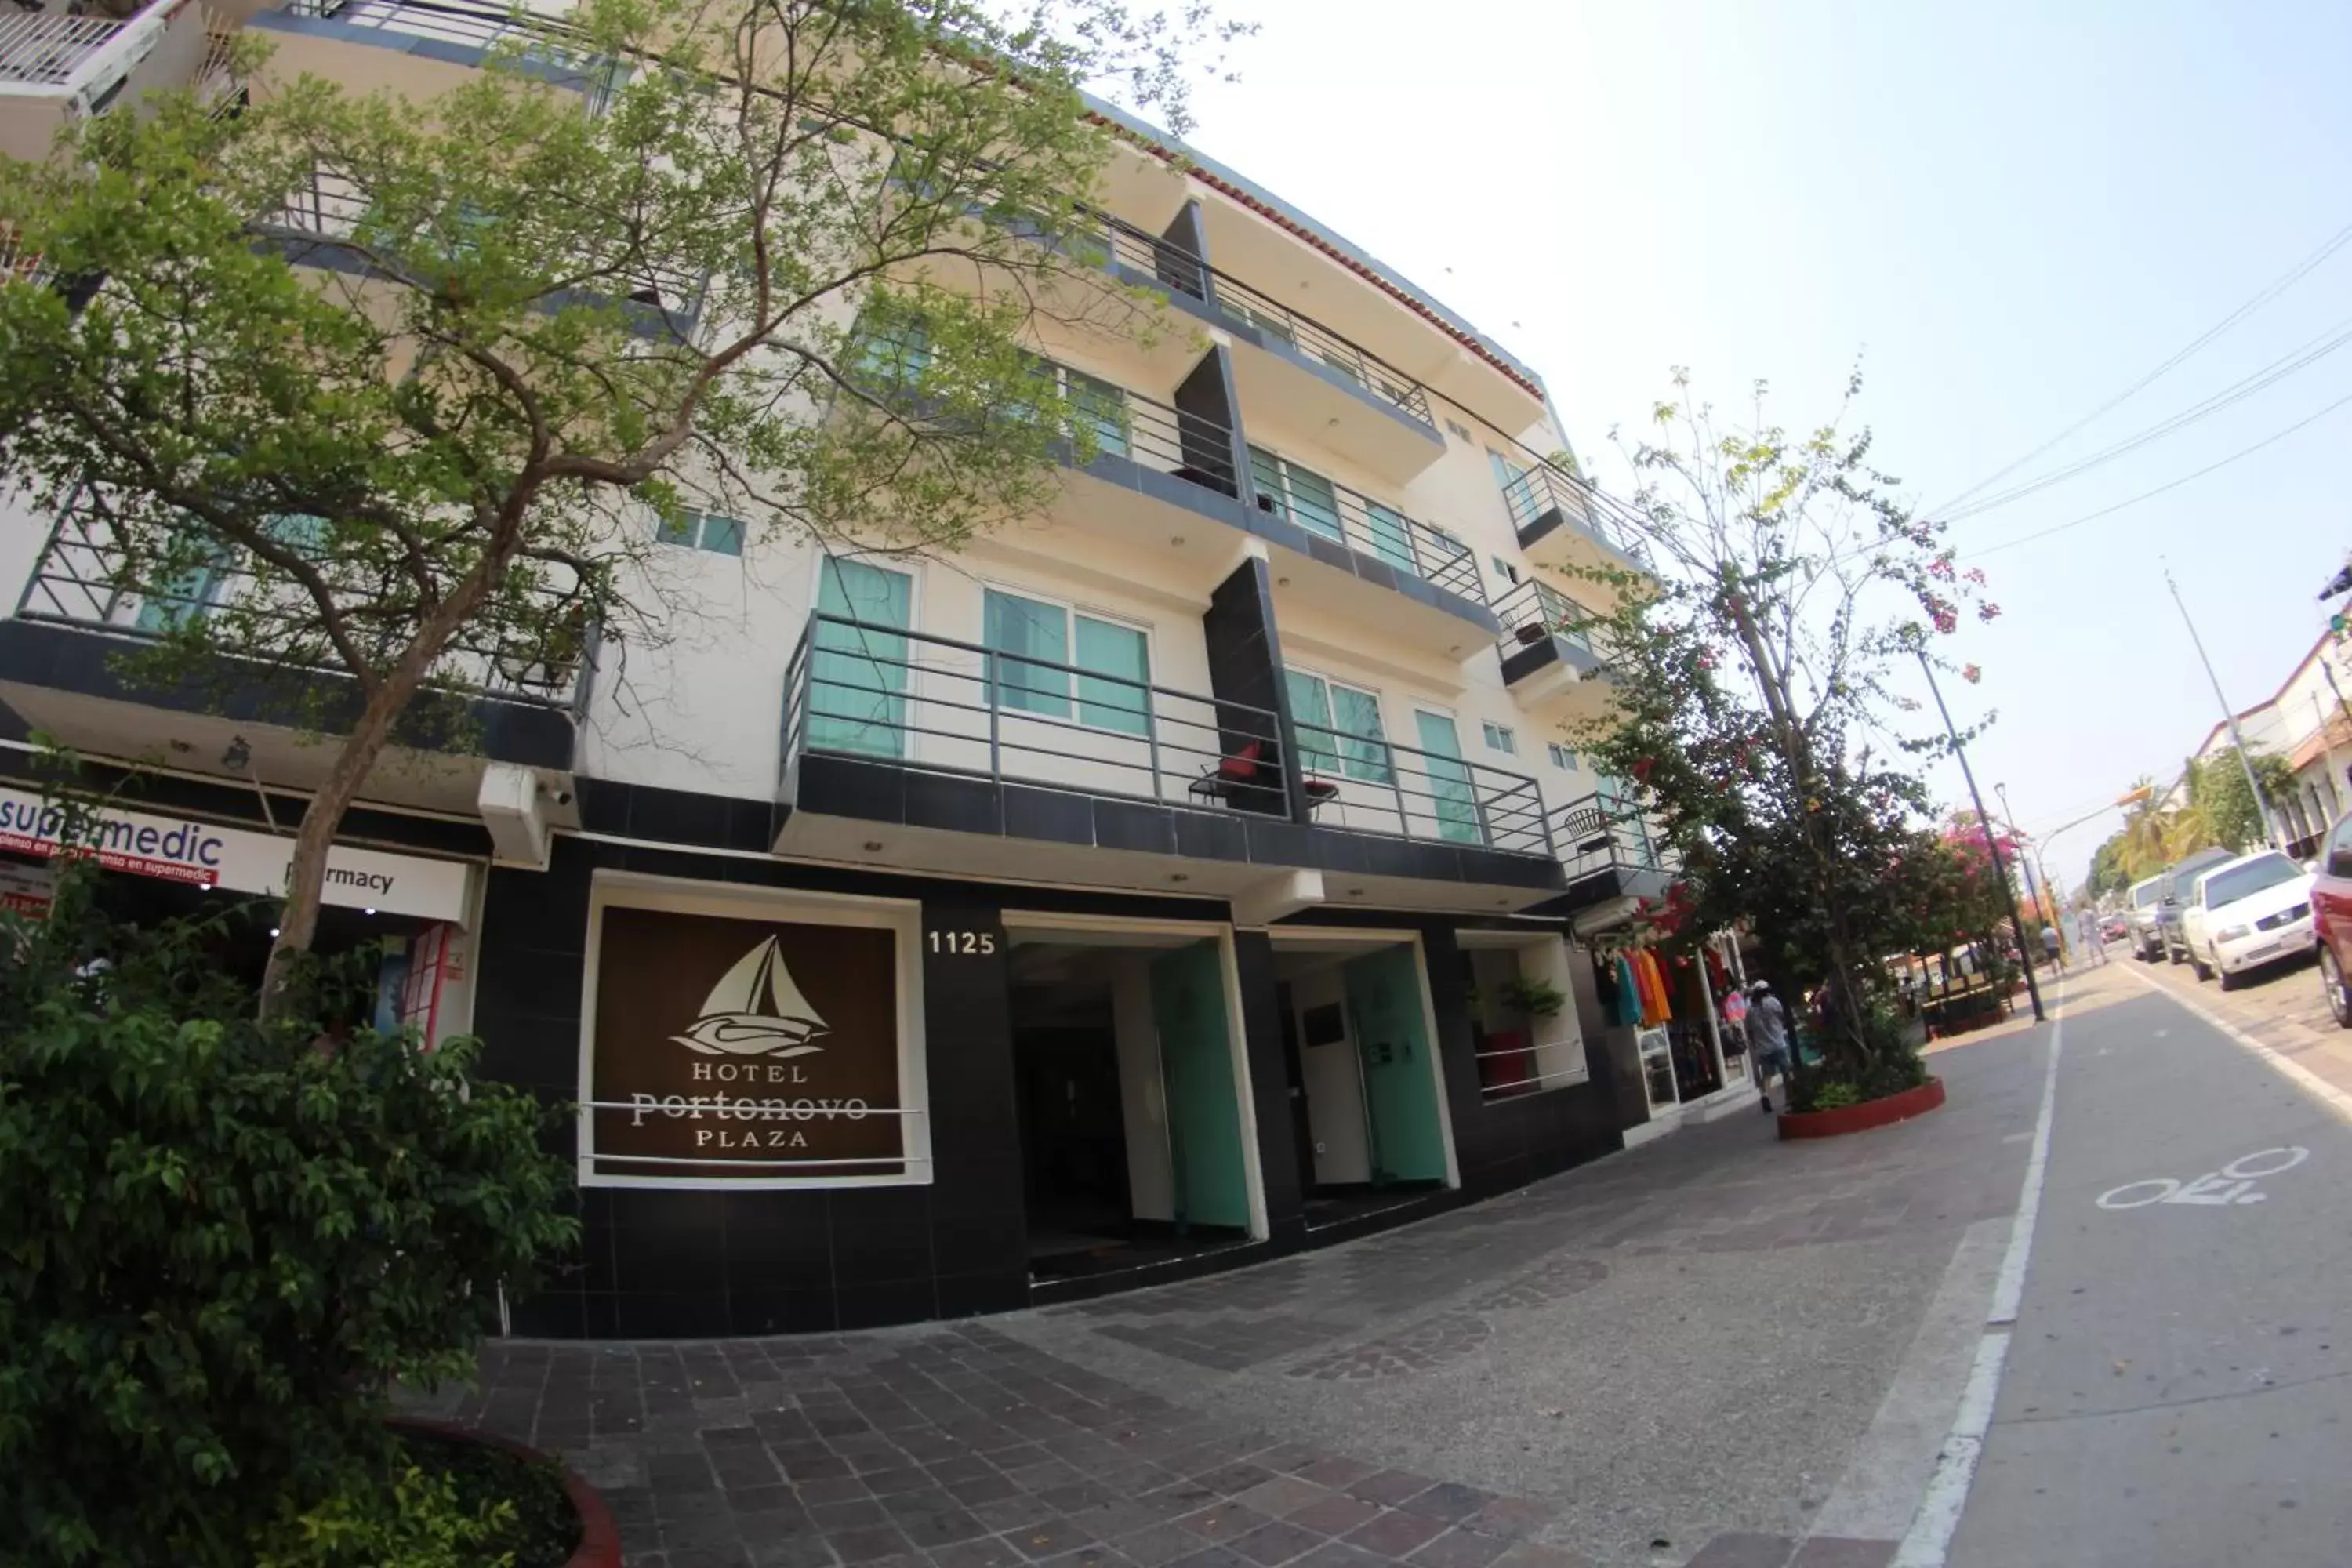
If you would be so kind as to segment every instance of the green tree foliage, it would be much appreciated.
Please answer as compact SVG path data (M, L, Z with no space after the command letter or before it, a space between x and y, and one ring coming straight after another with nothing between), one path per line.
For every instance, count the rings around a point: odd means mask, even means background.
M2184 810L2175 843L2175 858L2202 847L2220 847L2240 854L2263 843L2270 833L2262 803L2256 800L2235 750L2191 762L2189 772L2189 805ZM2245 755L2267 800L2273 803L2289 797L2294 788L2294 772L2285 759L2266 752L2250 749Z
M498 1324L498 1289L530 1289L543 1258L572 1244L576 1224L558 1211L571 1186L569 1163L544 1151L564 1120L514 1089L472 1079L473 1040L422 1053L413 1039L350 1026L373 1005L372 977L300 964L286 1006L266 1023L212 957L230 914L133 930L101 912L94 864L67 861L47 921L0 916L0 1560L16 1568L248 1568L275 1523L321 1505L383 1464L381 1417L394 1378L419 1385L469 1373L475 1341Z
M1999 612L1978 598L1980 577L1956 572L1937 525L1912 518L1890 494L1897 483L1872 467L1870 434L1832 424L1796 435L1758 417L1746 427L1725 427L1676 373L1676 400L1657 405L1652 437L1622 448L1638 479L1629 526L1647 545L1656 575L1598 570L1616 606L1595 624L1614 669L1617 709L1580 738L1607 772L1638 781L1654 824L1679 866L1692 929L1706 931L1751 920L1783 982L1830 987L1837 1025L1824 1040L1828 1078L1859 1084L1903 1075L1880 1071L1877 1058L1899 1047L1872 1024L1882 959L1967 921L1938 904L1956 879L1929 828L1920 784L1870 744L1895 703L1887 680L1930 634L1952 631L1970 600L1986 620Z
M2135 879L2128 870L2126 858L2126 830L2119 829L2095 848L2084 891L2094 900L2112 892L2122 892Z
M647 563L657 530L693 508L741 520L753 541L782 533L862 550L943 551L1041 504L1065 452L1103 426L1026 348L1045 321L1150 334L1159 321L1143 295L1112 284L1090 209L1114 133L1082 103L1079 83L1111 78L1177 109L1193 44L1233 36L1198 6L1137 14L1117 0L1052 0L1008 25L977 0L586 0L561 22L531 21L465 82L422 103L272 71L254 54L252 108L225 118L182 93L82 121L46 164L0 162L0 213L52 276L102 282L84 309L34 283L0 283L0 461L89 537L76 565L95 591L155 607L156 679L245 684L279 670L315 729L341 737L300 836L265 1006L313 933L328 844L387 744L444 731L465 694L536 681L560 689L582 665L662 637L675 610Z

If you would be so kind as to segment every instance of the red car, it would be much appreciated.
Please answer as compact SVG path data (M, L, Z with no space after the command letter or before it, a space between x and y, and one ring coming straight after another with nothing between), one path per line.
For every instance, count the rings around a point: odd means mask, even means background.
M2347 813L2332 825L2315 862L2312 902L2321 984L2331 1012L2340 1026L2352 1027L2352 813Z

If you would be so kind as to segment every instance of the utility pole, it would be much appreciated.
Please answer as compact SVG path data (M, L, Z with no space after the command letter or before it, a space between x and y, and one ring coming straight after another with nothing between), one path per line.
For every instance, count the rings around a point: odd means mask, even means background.
M2025 880L2028 896L2039 916L2043 900L2049 904L2049 923L2059 931L2062 963L2076 944L2068 941L2065 922L2062 917L2056 890L2051 882L2038 847L2028 839L2017 824L2014 810L2007 795L2005 784L1996 782L1996 796L2003 803L2005 826L2019 847L2018 864Z
M2033 966L2032 957L1998 841L1958 736L1938 687L1924 646L1914 647L1959 763L1979 824L1983 826L2025 971L2034 1018L2041 1022L2046 1016Z
M2168 566L2164 577L2183 619L2219 704L2263 826L2266 847L2279 848L2284 841L2273 809L2252 769L2234 714L2223 694L2196 628Z

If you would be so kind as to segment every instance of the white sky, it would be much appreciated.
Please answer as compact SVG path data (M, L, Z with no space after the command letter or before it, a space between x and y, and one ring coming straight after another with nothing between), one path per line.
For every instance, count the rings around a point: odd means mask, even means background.
M1237 51L1244 81L1196 91L1194 142L1370 250L1460 311L1545 375L1578 450L1612 489L1625 489L1606 433L1639 422L1677 363L1727 408L1761 375L1791 427L1829 416L1845 368L1863 353L1877 460L1932 505L1976 483L2109 399L2352 222L2352 95L2343 90L2352 7L2194 5L2161 0L1926 5L1914 0L1227 0L1264 26ZM1972 753L1984 788L2004 781L2024 827L2040 834L2108 800L2142 772L2169 777L2219 715L2159 576L2169 559L2235 707L2267 699L2325 623L2314 596L2348 542L2332 458L2352 428L2349 407L2219 473L2045 542L1984 556L2003 619L1948 641L1950 656L1985 667L1983 685L1948 689L1962 724L1995 707L2000 721ZM2084 515L2223 458L2352 392L2351 354L2326 360L2125 458L1954 528L1962 554ZM2352 249L2017 478L2065 463L2179 412L2352 315ZM2114 814L2055 839L2051 868L2074 883ZM1957 805L1958 772L1931 781Z

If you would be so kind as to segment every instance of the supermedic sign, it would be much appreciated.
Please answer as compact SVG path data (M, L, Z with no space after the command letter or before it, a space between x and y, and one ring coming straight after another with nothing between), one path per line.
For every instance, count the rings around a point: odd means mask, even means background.
M88 853L108 869L193 885L282 897L290 869L292 844L287 837L195 821L109 809L96 809L86 844L62 844L63 819L55 806L24 792L0 788L0 851L48 858L63 853ZM336 845L330 851L323 892L324 902L465 924L468 917L470 867L463 862L429 859Z

